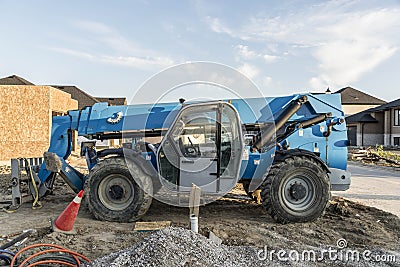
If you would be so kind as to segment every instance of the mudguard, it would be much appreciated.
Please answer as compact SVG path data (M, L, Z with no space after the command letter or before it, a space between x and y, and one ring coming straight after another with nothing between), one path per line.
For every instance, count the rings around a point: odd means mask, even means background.
M296 148L296 149L283 150L279 150L275 151L275 155L274 162L281 162L285 160L287 158L293 156L306 156L315 159L317 162L321 164L321 165L327 173L331 172L329 167L327 165L317 154L310 151L309 150L301 149Z

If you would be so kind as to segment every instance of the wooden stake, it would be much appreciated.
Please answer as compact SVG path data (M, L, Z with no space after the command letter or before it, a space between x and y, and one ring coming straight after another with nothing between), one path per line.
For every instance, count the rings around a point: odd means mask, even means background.
M197 186L194 184L192 184L190 195L189 204L190 212L189 216L191 216L193 214L197 217L199 217L199 209L200 203L201 189Z

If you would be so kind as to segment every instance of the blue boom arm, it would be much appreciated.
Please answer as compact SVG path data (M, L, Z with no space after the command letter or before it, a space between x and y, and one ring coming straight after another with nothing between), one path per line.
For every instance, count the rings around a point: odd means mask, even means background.
M60 174L71 187L76 191L81 190L84 184L84 175L67 164L65 160L70 156L72 148L72 131L78 131L78 135L86 137L90 139L107 139L107 135L124 132L135 132L149 130L161 130L169 127L176 115L180 106L176 103L171 103L155 105L150 104L126 106L110 106L106 103L96 103L92 107L88 107L81 111L78 110L70 111L67 116L59 116L53 117L50 145L48 151L57 155L61 163ZM42 184L51 176L52 172L47 169L46 162L44 162L41 167L38 176Z

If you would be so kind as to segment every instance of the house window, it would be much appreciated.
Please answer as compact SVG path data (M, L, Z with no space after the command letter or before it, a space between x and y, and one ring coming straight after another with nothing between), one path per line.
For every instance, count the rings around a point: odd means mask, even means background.
M400 126L400 109L396 109L398 110L394 110L394 126Z
M394 145L396 146L400 146L400 137L394 137Z

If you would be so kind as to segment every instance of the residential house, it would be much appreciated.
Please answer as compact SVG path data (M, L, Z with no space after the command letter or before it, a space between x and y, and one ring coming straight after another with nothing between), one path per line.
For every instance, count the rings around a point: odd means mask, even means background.
M101 102L94 97L85 92L79 88L75 86L55 85L50 85L53 87L70 94L72 98L78 101L78 109L84 109L85 107L95 105L93 104Z
M58 89L68 93L71 94L72 98L78 101L78 107L79 109L83 109L86 107L94 105L96 103L103 102L107 102L111 106L122 105L126 105L126 98L124 97L94 97L90 95L76 86L68 86L52 85L52 87L54 87Z
M373 146L377 144L382 144L386 146L400 146L400 99L398 99L393 101L358 113L348 117L346 117L346 122L349 128L354 129L354 130L348 132L351 145L362 146Z
M376 114L380 114L383 116L384 124L383 130L384 140L383 144L386 146L400 146L400 99L397 99L388 103L375 108L370 110Z
M10 75L12 76L5 77L0 79L0 85L34 85L34 84L16 75Z
M335 92L335 93L341 93L341 97L342 107L346 117L347 116L352 115L371 108L377 107L386 103L385 101L380 99L358 90L351 87L346 87Z
M65 114L68 110L77 109L78 105L77 101L73 100L69 94L49 86L38 86L15 75L0 79L0 161L8 161L12 158L23 157L41 157L48 148L50 139L52 119L52 115Z
M127 102L125 97L118 97L116 98L112 97L108 98L102 97L94 97L100 102L108 102L109 106L114 106L127 105Z
M382 143L384 138L376 134L378 128L382 126L378 124L380 122L367 112L363 112L387 103L385 101L356 89L350 87L346 87L334 92L336 93L340 93L341 97L342 107L346 117L349 143L353 146L375 142Z
M48 148L50 139L51 132L52 116L65 115L68 110L81 109L99 102L107 102L111 105L126 105L126 98L117 97L101 98L96 98L92 96L75 86L62 86L58 85L46 86L38 86L16 75L11 75L0 79L0 161L7 161L12 158L21 157L41 157ZM110 142L99 142L99 145L106 146L112 146L115 144L113 140ZM73 149L77 148L76 137L76 133L74 130L73 135Z

